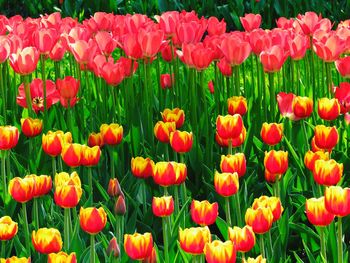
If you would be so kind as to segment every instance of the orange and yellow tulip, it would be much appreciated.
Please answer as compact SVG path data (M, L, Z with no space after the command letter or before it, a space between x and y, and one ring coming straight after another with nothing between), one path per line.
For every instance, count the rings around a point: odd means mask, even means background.
M179 240L180 246L184 251L193 255L203 254L204 250L205 244L211 242L211 234L209 229L206 225L205 227L197 227L187 228L183 230L180 227L179 234Z
M19 258L15 256L11 256L13 257L5 259L0 259L0 262L3 263L31 263L31 258L29 257L30 258L23 257Z
M214 179L214 184L216 192L222 196L226 197L231 196L237 193L239 189L239 178L237 173L221 173L215 172Z
M314 132L315 136L315 142L316 146L322 149L326 150L330 150L335 147L338 142L339 138L338 132L336 127L335 126L331 127L327 127L323 125L317 125Z
M51 177L46 175L42 175L38 176L34 174L30 174L32 175L28 175L24 178L30 178L34 179L34 192L33 196L34 198L46 195L47 194L51 191L52 187L52 179Z
M92 207L85 208L81 207L80 210L79 217L80 225L83 231L84 231L92 235L98 234L101 230L102 231L106 224L107 220L107 215L103 208L102 207L98 208Z
M133 235L127 234L124 235L124 249L127 254L131 259L136 260L143 260L150 257L152 253L153 247L153 239L151 233L143 233L145 234L134 233Z
M4 216L0 218L0 240L2 241L6 241L11 239L17 234L18 230L18 224L11 219L12 218L8 216Z
M164 217L169 216L173 213L174 209L174 201L172 196L165 196L161 197L153 197L152 202L152 210L154 215L158 217Z
M215 223L216 220L218 215L218 202L210 203L206 200L202 201L193 200L191 204L191 207L190 212L192 220L197 224L201 225L202 226L207 226Z
M81 165L82 153L82 145L75 143L66 143L62 145L62 150L61 155L62 159L68 166L72 167L76 167Z
M45 153L53 157L57 156L61 154L62 148L62 144L67 143L71 143L72 141L72 136L70 132L64 133L62 132L64 131L57 131L53 132L49 130L47 134L43 134L42 139L42 147Z
M228 113L231 115L238 114L242 116L246 114L247 112L247 102L245 98L241 96L234 96L227 99L228 109Z
M224 139L219 136L218 132L216 132L215 137L216 142L222 147L228 147L230 142L232 147L237 147L241 146L244 142L246 137L246 129L244 126L241 133L238 137L230 139Z
M161 111L162 118L164 122L175 122L176 124L176 129L177 129L181 128L183 124L185 119L185 115L183 110L179 108L170 109L166 108L162 113Z
M235 244L236 248L237 251L242 252L244 253L249 251L254 247L256 240L256 238L252 228L251 227L246 225L242 228L236 226L232 228L230 227L228 228L229 236L230 240Z
M271 150L272 151L266 152L265 151L264 163L265 169L267 169L269 173L276 174L283 174L287 171L288 167L288 152Z
M283 136L283 124L273 123L265 123L267 122L263 123L262 128L260 134L262 139L265 144L272 146L278 144L281 140Z
M263 234L270 230L271 227L273 222L274 217L270 207L259 207L256 209L248 208L245 215L245 221L247 225L251 226L254 232L258 234Z
M306 201L305 208L307 217L310 223L316 226L326 226L330 224L333 220L335 216L325 208L325 200L324 196L323 196L319 198L315 198L307 199Z
M16 177L12 179L11 179L9 183L8 190L13 199L21 203L25 203L30 200L34 197L34 192L35 182L33 178L24 178Z
M170 139L170 134L176 130L176 123L174 122L167 122L159 121L155 124L154 129L154 134L158 141L165 143L169 143Z
M85 145L82 145L81 148L81 159L80 161L82 166L96 166L98 163L100 159L101 154L101 150L99 146L90 147Z
M263 255L259 255L257 258L253 258L249 257L248 259L243 259L242 263L266 263L267 261L266 259L261 256Z
M301 119L306 118L310 116L313 110L313 100L307 97L296 96L293 100L292 105L293 112L295 116L297 119Z
M342 217L346 216L350 214L350 188L343 188L339 186L331 186L326 188L324 197L325 205L326 209L331 213L337 216Z
M91 147L97 146L102 147L104 145L103 140L103 138L100 132L98 133L91 133L88 138L88 146Z
M235 245L230 241L223 242L219 240L214 240L214 241L210 243L206 243L204 248L204 252L206 260L209 263L235 263L236 261L236 252Z
M237 153L233 155L222 155L221 158L220 167L222 172L225 173L237 173L239 177L241 177L245 175L246 171L246 159L244 153Z
M322 119L327 120L329 121L334 120L340 115L341 109L338 99L334 98L333 99L325 98L321 98L318 102L318 114Z
M218 135L223 139L232 139L238 137L241 133L243 129L244 126L242 116L238 114L234 114L236 115L229 115L223 116L219 115L217 118L216 123L216 127Z
M153 172L154 162L150 158L136 157L131 159L131 171L134 176L138 178L147 178L152 176Z
M319 160L315 161L314 169L313 171L313 175L314 179L318 184L327 186L336 185L341 179L343 172L343 164L338 164L335 160L331 159L332 160Z
M191 150L193 142L193 136L192 132L189 133L185 131L181 131L177 130L175 131L170 133L169 141L172 148L175 152L182 153L188 152Z
M306 167L307 168L311 171L313 171L315 166L315 162L318 160L325 160L325 161L329 159L329 154L328 152L318 151L314 152L309 150L305 155L304 159L304 163Z
M17 145L19 137L19 133L17 128L13 126L0 126L0 150L8 150L13 148Z
M21 120L21 129L23 134L27 137L34 137L38 135L42 132L43 124L42 120L41 119L23 118Z
M103 139L104 144L111 145L116 145L120 143L123 137L123 128L121 125L114 123L110 124L102 124L100 127L100 132Z
M175 162L157 162L154 167L153 174L153 178L155 182L157 184L165 187L173 185L176 183L177 175L176 170L176 166L177 166Z
M63 208L71 208L76 206L79 202L82 195L82 191L80 178L76 172L73 172L70 176L68 173L62 172L61 173L55 175L55 188L54 197L55 203L59 206Z
M58 253L52 253L48 255L48 263L76 263L77 261L76 255L74 252L70 254L68 254L64 252L60 252Z
M255 199L252 206L253 209L257 209L260 207L266 208L270 208L272 212L273 216L273 222L277 221L281 216L283 211L283 208L280 199L277 197L271 196L273 197L262 196L260 197Z
M62 240L60 232L57 229L53 228L41 228L37 230L39 231L33 231L32 234L32 242L34 247L36 251L43 254L58 253L62 248Z

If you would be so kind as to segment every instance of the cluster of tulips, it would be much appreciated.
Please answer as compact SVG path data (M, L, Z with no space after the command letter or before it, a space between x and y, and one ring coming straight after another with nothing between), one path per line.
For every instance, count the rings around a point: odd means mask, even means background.
M319 260L327 262L330 253L340 263L347 259L343 237L342 218L350 214L350 188L344 188L343 165L335 160L347 160L350 129L350 84L343 79L350 78L350 20L340 22L333 31L333 22L310 11L295 18L278 18L275 29L261 30L261 15L248 14L240 18L244 31L226 32L226 23L215 18L198 17L196 13L171 11L152 18L139 14L117 15L100 12L82 22L70 17L62 18L59 13L30 18L0 16L0 107L1 192L4 216L0 218L1 262L95 262L126 262L131 259L146 262L201 262L218 263L242 261L251 262L288 262L293 256L298 262ZM337 253L326 247L335 231L334 217L337 216ZM298 233L300 246L291 252L290 230ZM21 215L16 218L16 202L22 204ZM28 210L32 215L32 221L28 221ZM304 232L312 235L304 238Z

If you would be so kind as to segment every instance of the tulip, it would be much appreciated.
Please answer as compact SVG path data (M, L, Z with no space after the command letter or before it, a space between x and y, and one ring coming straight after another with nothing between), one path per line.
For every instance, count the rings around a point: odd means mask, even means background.
M97 49L98 48L96 43L92 39L88 42L84 40L76 40L73 44L69 44L69 48L74 57L77 62L81 65L87 64L92 56L96 53Z
M307 12L303 15L298 15L297 18L298 21L305 35L312 35L319 27L319 21L321 20L321 16L316 14L315 12Z
M58 35L56 29L52 28L41 28L35 32L34 35L34 45L40 53L47 57L49 53L50 53L56 43L58 39Z
M75 79L71 76L67 76L63 79L57 79L56 81L56 85L58 92L60 96L61 104L64 105L68 105L68 103L71 107L73 102L73 106L76 101L76 97L79 90L80 85L80 81Z
M176 178L175 185L179 185L185 182L187 175L187 169L186 164L182 163L174 163L176 174Z
M49 54L49 58L54 61L58 62L58 61L62 60L66 52L66 47L61 43L63 42L58 41L53 47L50 53Z
M249 251L254 247L256 240L255 235L252 228L247 225L242 228L236 227L236 226L232 228L230 227L228 228L229 236L230 240L234 243L237 251L245 253Z
M49 130L47 134L43 134L42 139L42 147L45 153L53 157L57 156L57 155L61 154L62 149L62 145L66 143L70 144L72 141L72 136L70 132L64 133L61 131L57 131L53 132Z
M217 118L216 123L216 128L219 136L224 139L232 139L238 137L241 133L243 129L244 126L243 121L241 115L237 114L233 115L233 116L229 115L223 116L219 115Z
M123 137L123 127L118 124L113 123L111 124L102 124L100 127L100 132L102 136L104 144L111 145L116 145L120 143Z
M259 28L261 23L261 15L259 14L255 14L249 13L251 14L247 14L243 17L240 17L240 20L245 31L250 32L254 30Z
M32 73L36 68L39 58L39 54L38 50L34 47L25 47L24 49L20 50L19 50L15 53L11 54L9 58L11 67L12 67L15 72L21 75L27 75Z
M232 68L230 64L229 65L227 61L225 60L227 59L221 59L217 65L222 75L227 77L231 77L232 75Z
M166 108L161 114L164 122L175 122L176 124L176 129L180 129L183 124L185 119L185 116L184 111L178 108L170 109Z
M266 259L261 256L263 255L259 255L257 258L253 258L249 257L248 259L243 259L242 263L266 263L267 261Z
M25 118L21 118L21 129L23 134L27 137L34 137L38 135L42 132L43 124L42 120L40 119Z
M44 91L44 81L40 79L36 78L30 83L29 90L28 99L27 96L26 89L24 84L21 84L18 89L18 95L16 99L18 105L25 108L28 108L28 103L31 102L31 106L34 110L37 113L45 110L44 105L45 100ZM46 90L46 109L49 109L50 107L58 102L60 98L54 82L50 80L45 80Z
M4 259L0 259L4 261L0 261L2 263L31 263L31 259L30 257L28 258L23 257L19 258L15 256L10 257L12 258L7 258L6 260Z
M118 63L111 62L107 62L102 66L101 70L101 74L104 79L108 85L115 86L119 85L123 80L125 76L124 66L122 63L116 62Z
M214 179L214 184L216 192L221 195L225 197L231 196L237 193L239 188L239 180L238 175L235 171L235 173L221 173L215 172Z
M175 184L177 178L176 169L176 164L173 162L157 162L154 167L153 174L153 178L155 182L156 183L160 185L165 187L170 186Z
M73 172L70 176L68 173L62 172L55 175L55 186L54 199L56 204L61 207L66 208L71 208L76 206L80 200L82 193L81 182L79 177L77 173Z
M207 263L235 263L236 261L236 251L234 243L230 241L223 242L218 240L214 240L213 242L205 244L204 252L206 259Z
M313 108L313 102L310 98L306 97L304 97L296 96L293 100L292 106L293 112L295 116L295 119L301 119L309 117L311 115Z
M340 83L338 88L335 88L335 98L338 99L341 109L341 113L344 114L350 111L350 84L346 82L341 82L343 83Z
M265 151L264 164L265 167L270 173L275 174L284 174L288 168L288 152L271 150L272 151L266 152Z
M89 147L85 145L82 145L81 148L81 159L80 161L82 166L96 166L98 163L100 159L101 151L99 147L100 146Z
M154 163L150 158L136 157L131 159L131 171L134 176L138 178L147 178L153 175L153 168L155 164Z
M260 53L260 60L263 66L265 72L267 72L271 73L280 71L282 67L288 56L284 50L281 46L276 45Z
M241 177L245 175L246 171L246 159L244 154L242 153L237 153L233 155L222 155L220 164L221 172L226 173L237 173L239 177Z
M95 38L96 41L99 48L103 55L107 56L111 55L111 54L117 46L117 42L113 37L111 33L104 31L100 31L96 33Z
M274 197L261 196L261 197L255 199L252 206L252 209L258 209L259 207L266 208L270 208L272 212L273 216L273 222L277 221L281 217L283 210L280 199L277 197L272 196Z
M218 202L210 203L206 200L202 201L193 200L191 204L191 207L190 212L192 220L197 224L201 225L202 226L206 226L214 224L218 215Z
M53 228L41 228L37 231L33 231L32 234L32 242L34 247L36 251L43 254L58 253L62 248L62 240L60 232L57 229Z
M305 208L307 217L310 223L316 226L326 226L330 224L333 220L335 216L326 209L325 204L325 200L324 196L323 196L319 198L315 198L307 199L306 201Z
M225 33L226 31L226 24L223 18L222 21L220 21L215 17L211 16L213 17L209 17L208 22L208 29L207 27L208 35L210 36L217 35L221 35Z
M227 62L232 66L237 66L243 63L249 56L251 52L251 47L249 43L243 40L236 36L231 35L233 36L228 36L224 37L222 41L221 40L220 48Z
M288 39L288 43L290 54L292 60L296 60L297 61L302 59L305 55L308 48L309 43L309 39L307 36L300 34L296 34L294 37L289 40Z
M265 123L267 122L263 123L262 128L260 134L262 139L265 144L272 146L278 144L281 140L283 136L283 124L271 123Z
M38 176L34 174L30 174L32 175L28 175L24 178L32 178L34 181L34 189L33 196L34 198L43 196L47 194L51 191L52 187L52 181L51 177L46 175L42 175Z
M171 88L174 84L174 75L171 76L170 74L162 74L160 77L160 84L162 89L164 89Z
M155 124L154 129L154 133L156 138L161 142L165 143L169 143L170 141L170 134L176 130L176 123L174 122L167 122L159 121Z
M259 207L256 209L248 208L245 215L245 221L247 225L251 226L254 232L258 234L263 234L270 230L271 227L273 222L273 215L271 210L270 207Z
M329 154L328 152L318 151L314 152L312 151L308 151L305 155L304 159L304 163L307 169L308 168L311 172L314 171L315 166L315 162L318 160L323 160L327 161L329 158Z
M52 253L48 255L48 263L76 263L77 261L76 255L75 252L68 254L64 252L61 252L57 253Z
M62 150L61 155L62 159L68 166L72 167L76 167L81 165L82 149L82 145L75 143L66 143L62 145Z
M173 213L174 209L174 201L172 197L173 196L164 196L162 197L153 197L152 202L152 210L154 215L158 217L164 217L169 216Z
M169 138L170 144L174 151L179 153L183 153L188 152L191 150L193 142L193 137L192 132L189 133L185 131L181 131L177 130L172 132L171 131Z
M329 150L330 150L335 147L339 140L338 132L336 127L335 126L331 127L327 127L323 125L317 125L315 128L315 142L316 146L322 149Z
M191 53L191 55L193 66L197 71L201 71L207 69L210 65L211 63L214 59L214 51L209 47L206 48L202 43L197 43L199 44L196 44ZM183 44L183 46L185 45L187 44ZM181 56L179 56L180 58L181 60ZM191 45L193 44L188 44Z
M296 96L292 93L288 93L280 92L277 96L278 107L280 112L282 116L294 120L295 118L293 111L293 101Z
M113 257L118 258L120 254L120 249L118 244L117 241L116 237L113 237L110 241L108 246L106 250L107 255L110 256L112 255Z
M154 57L159 51L164 37L164 32L161 30L154 30L150 31L142 29L141 28L138 32L138 41L140 45L141 50L143 54L143 57L148 58Z
M350 213L350 188L343 188L339 186L331 186L326 188L325 193L325 206L328 211L333 214L339 217L343 217L349 215Z
M209 81L208 84L208 88L210 93L213 94L214 94L214 85L213 81Z
M180 227L179 234L179 240L180 246L184 251L193 255L198 255L203 253L204 251L205 244L211 242L211 236L209 228L206 226L204 227L197 227L187 228L183 230Z
M11 239L17 234L18 228L18 224L11 219L12 218L8 216L4 216L0 218L0 240L2 241L6 241Z
M313 43L313 49L317 55L318 56L324 61L327 62L333 62L339 59L340 54L344 52L345 50L345 41L340 37L334 34L334 35L330 34L323 40L319 41L315 40Z
M318 102L318 113L321 119L328 120L328 121L333 120L335 120L339 115L341 111L340 105L337 99L335 99L321 98Z
M114 179L110 179L109 181L107 193L112 197L116 197L117 196L122 195L122 191L119 183L117 178L112 178Z
M282 175L280 174L275 174L271 173L266 169L265 168L264 174L265 180L270 183L275 183L278 178L278 182L281 179Z
M228 111L230 115L239 114L242 116L246 114L247 112L247 103L245 98L241 96L234 96L232 97L227 99L228 107Z
M13 126L0 126L0 150L8 150L13 148L17 145L19 137L19 133L17 128Z
M319 160L315 161L314 169L313 172L313 176L316 182L317 183L321 185L331 186L332 185L336 185L341 179L343 172L343 164L338 164L335 160L331 159L332 160Z
M115 201L114 211L116 215L121 216L125 215L126 211L126 207L124 195L122 194L118 196L116 202Z
M34 196L34 192L35 182L33 178L24 178L16 177L12 179L11 179L9 183L8 190L14 200L21 203L25 203L32 199Z
M127 234L124 235L124 249L127 254L131 259L136 260L142 260L147 258L150 257L153 249L153 239L151 233L143 233L145 234L134 233L133 235Z
M80 210L79 217L80 225L83 231L87 232L91 235L95 235L102 231L106 224L107 220L107 215L103 208L102 207L98 208L92 207L85 208L81 207Z
M101 133L91 133L88 138L88 146L91 147L97 146L102 147L104 143L103 144L103 139Z
M342 77L346 78L350 78L350 58L348 55L347 57L341 58L335 61L335 64L338 71Z

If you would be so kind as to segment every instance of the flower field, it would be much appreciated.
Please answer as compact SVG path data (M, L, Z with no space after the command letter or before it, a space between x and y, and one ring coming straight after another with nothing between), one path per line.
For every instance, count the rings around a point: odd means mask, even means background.
M239 19L244 31L229 31L224 20L200 17L193 11L169 11L153 17L139 14L115 15L111 13L98 12L82 21L55 13L34 18L0 16L0 199L0 262L201 262L218 263L229 262L349 262L350 198L349 177L350 87L350 19L336 23L313 12L307 12L294 18L278 17L276 28L260 29L262 17L258 14L247 14Z

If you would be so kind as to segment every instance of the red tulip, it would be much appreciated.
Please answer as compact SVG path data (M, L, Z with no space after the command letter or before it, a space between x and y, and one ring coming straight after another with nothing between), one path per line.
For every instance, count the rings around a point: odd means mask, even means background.
M259 28L261 23L261 15L259 14L255 14L249 13L251 14L247 14L243 17L240 17L240 20L245 31L250 32L254 30Z
M97 43L92 40L88 41L88 42L84 40L78 40L73 43L69 45L69 47L75 59L79 64L84 65L88 64L89 61L91 57L93 57L96 53L97 47Z
M335 62L344 51L345 47L345 41L341 38L336 35L331 35L326 37L323 41L314 41L313 46L313 48L315 52L323 61L328 62Z
M130 34L126 34L123 38L123 49L127 57L128 57L135 60L140 59L142 56L142 51L140 45L137 40L137 36L136 34L128 33Z
M5 62L9 57L11 50L11 43L7 37L5 36L0 36L0 62L1 64Z
M34 33L34 45L40 53L46 56L48 56L51 51L55 45L58 39L58 35L56 29L52 28L41 28L35 32Z
M169 11L162 13L161 16L156 17L157 22L158 21L160 29L162 29L167 36L171 36L175 34L177 24L178 24L180 18L179 13L178 11Z
M22 75L27 75L33 72L36 68L39 58L39 53L37 49L33 47L27 47L22 50L18 50L16 54L11 54L9 58L10 60L10 64L14 71L19 74Z
M303 15L300 15L300 13L297 17L298 21L303 31L306 35L312 35L318 28L318 24L321 19L321 16L319 16L314 12L307 12Z
M335 98L337 98L340 104L341 109L341 113L343 114L350 111L350 84L346 82L341 82L343 83L340 83L338 88L335 89Z
M43 81L40 79L34 79L30 84L30 90L32 101L32 106L35 111L36 112L43 111L44 109L44 92ZM46 92L47 108L48 110L51 106L59 101L59 95L56 89L55 84L55 83L50 80L46 80ZM17 97L17 104L25 108L27 108L26 98L24 88L24 84L21 84L18 89L19 94Z
M224 38L221 43L220 48L224 55L228 63L232 66L240 65L241 64L249 57L251 50L250 44L236 36L231 35Z
M215 17L209 17L208 22L208 29L207 27L208 34L209 36L218 35L224 34L226 31L226 24L223 18L222 21L220 21Z
M342 58L341 58L335 61L335 64L338 71L344 78L350 78L350 56Z
M174 75L170 76L170 74L162 74L160 77L160 84L162 89L171 88L173 86L174 80Z
M210 93L213 94L214 92L214 85L213 81L209 81L208 84L208 88Z
M223 75L227 77L231 77L232 75L232 68L228 62L227 63L226 59L221 59L217 65L220 71Z
M103 66L101 72L102 77L104 78L107 83L108 84L112 86L116 86L120 84L123 81L124 77L124 65L120 63L106 62Z
M207 27L206 23L204 21L206 20L203 20L199 21L191 21L187 22L179 23L176 28L176 32L175 39L173 39L176 45L187 44L192 43L194 44L200 42L205 31Z
M49 58L54 61L58 61L62 60L64 56L66 51L66 47L61 43L63 42L58 41L53 47L50 53L49 54Z
M194 68L198 71L201 71L209 67L214 58L214 53L211 48L208 48L204 47L202 43L197 43L191 53L192 60Z
M74 103L73 106L77 100L76 96L79 90L80 85L80 81L75 79L71 76L67 76L63 79L57 79L56 82L57 90L60 96L60 100L62 105L68 105L68 102L72 107L72 102Z
M155 30L147 31L143 29L140 29L138 33L138 42L139 42L142 53L144 58L149 58L153 57L159 52L161 44L162 44L164 36L164 32L161 30Z
M299 34L296 34L295 36L288 41L289 50L291 58L294 60L301 60L305 55L307 49L309 45L309 40L307 36Z
M263 66L265 72L278 72L282 67L288 56L289 55L285 53L284 49L280 46L274 45L276 46L273 46L267 50L261 52L260 57L261 62Z
M100 50L105 56L107 56L111 55L111 54L117 46L117 42L109 32L104 31L100 31L95 35L95 39Z

